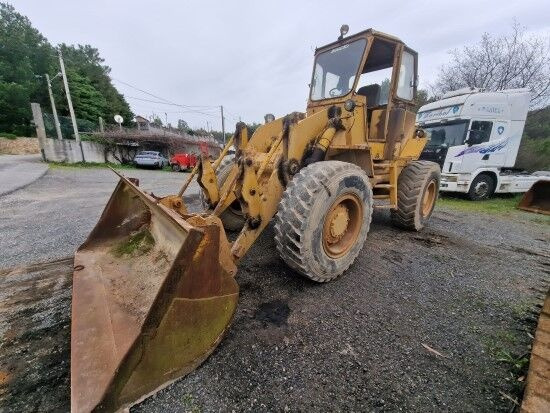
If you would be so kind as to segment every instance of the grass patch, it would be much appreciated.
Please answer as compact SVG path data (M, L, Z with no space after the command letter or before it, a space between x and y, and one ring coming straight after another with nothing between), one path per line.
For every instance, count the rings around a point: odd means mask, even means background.
M482 212L498 214L511 212L513 211L517 211L516 207L523 195L521 194L510 196L498 196L496 195L490 199L482 201L473 201L456 196L444 196L439 198L437 205L445 207L449 207L465 211L478 212Z
M111 167L115 169L136 169L135 165L129 164L123 164L105 163L85 162L87 163L80 162L76 163L56 162L51 162L51 161L47 163L53 168L83 168L87 169L94 168L104 168Z
M192 396L189 394L185 394L182 398L182 403L184 407L186 412L197 413L201 411L199 407L195 403Z
M75 163L57 162L53 162L51 161L47 163L53 168L81 168L86 169L101 168L105 168L110 167L114 169L141 169L132 164L118 164L112 163L80 162ZM171 172L171 166L166 166L160 170L164 171ZM158 168L153 170L159 170ZM151 170L150 168L146 170Z
M522 319L528 316L529 313L533 306L534 305L527 301L513 304L511 307L513 313L517 318Z
M17 135L10 133L0 132L0 137L8 139L13 140L17 139Z
M515 333L508 331L501 331L494 335L485 339L485 345L490 356L494 360L505 365L507 368L509 376L506 380L510 382L517 397L521 397L524 385L524 378L527 374L529 363L529 351L520 354L510 349L514 347L517 351L519 338Z
M437 202L437 206L449 208L466 212L478 212L498 215L515 214L532 222L540 224L550 225L550 216L540 215L516 209L524 194L515 194L511 195L501 194L503 195L496 194L490 199L482 201L472 201L459 196L447 195L440 196Z
M127 255L135 256L142 255L146 253L151 250L155 243L155 240L147 229L144 229L140 231L130 236L130 237L113 248L113 254L117 257L121 257Z

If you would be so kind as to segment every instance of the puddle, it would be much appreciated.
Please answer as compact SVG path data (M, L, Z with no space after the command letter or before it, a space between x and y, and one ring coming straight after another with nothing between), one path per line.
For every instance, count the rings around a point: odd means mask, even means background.
M278 326L286 325L289 316L291 311L289 307L287 302L279 299L277 299L264 303L260 304L255 313L254 316L255 319L261 321L266 325L269 323Z

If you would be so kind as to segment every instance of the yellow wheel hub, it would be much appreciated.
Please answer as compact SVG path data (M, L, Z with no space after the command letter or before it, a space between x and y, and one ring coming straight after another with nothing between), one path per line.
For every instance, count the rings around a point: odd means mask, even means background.
M431 180L429 183L425 191L422 199L421 212L422 217L429 215L433 208L437 194L436 181Z
M363 208L362 201L354 194L344 194L337 198L330 208L324 219L323 232L323 247L326 254L333 258L337 258L343 256L353 247L362 227L363 219Z
M333 211L330 224L330 232L332 237L336 238L340 238L346 231L348 226L349 218L349 214L348 209L344 205L340 204Z

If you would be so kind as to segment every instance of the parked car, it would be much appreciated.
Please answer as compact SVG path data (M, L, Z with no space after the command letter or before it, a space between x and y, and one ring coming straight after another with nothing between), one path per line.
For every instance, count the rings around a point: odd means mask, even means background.
M184 153L177 153L170 159L170 163L172 170L177 172L182 171L188 170L194 168L197 162L197 158L194 154Z
M139 167L150 167L162 169L170 163L167 158L163 156L160 152L154 151L141 151L135 156L134 160L134 164Z

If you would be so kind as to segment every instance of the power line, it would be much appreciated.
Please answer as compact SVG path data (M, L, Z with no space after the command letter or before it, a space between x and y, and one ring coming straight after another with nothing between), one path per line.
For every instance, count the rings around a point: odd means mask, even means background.
M218 117L218 114L208 113L194 109L191 109L189 106L172 103L167 103L159 101L155 101L147 99L140 98L128 96L126 96L126 98L131 99L152 103L160 104L164 105L171 106L181 107L185 109L184 111L180 111L180 113L195 113L210 116ZM208 110L210 109L206 109L204 110Z
M216 108L219 106L209 105L192 105L178 104L156 95L139 88L133 85L116 78L111 78L111 79L116 81L136 90L160 100L166 103L183 107L194 108L192 107L211 108Z
M208 105L191 105L179 104L171 101L149 92L135 86L131 84L115 78L110 78L116 81L138 91L161 101L155 101L148 99L127 96L127 98L132 99L153 103L164 105L175 106L179 107L186 108L186 111L182 111L181 114L188 113L192 113L201 114L207 116L218 117L212 113L207 113L203 110L217 110L220 106ZM240 116L233 115L232 113L230 117L237 121L240 121ZM221 107L222 126L224 122L223 107ZM202 110L192 109L194 108L203 108Z

